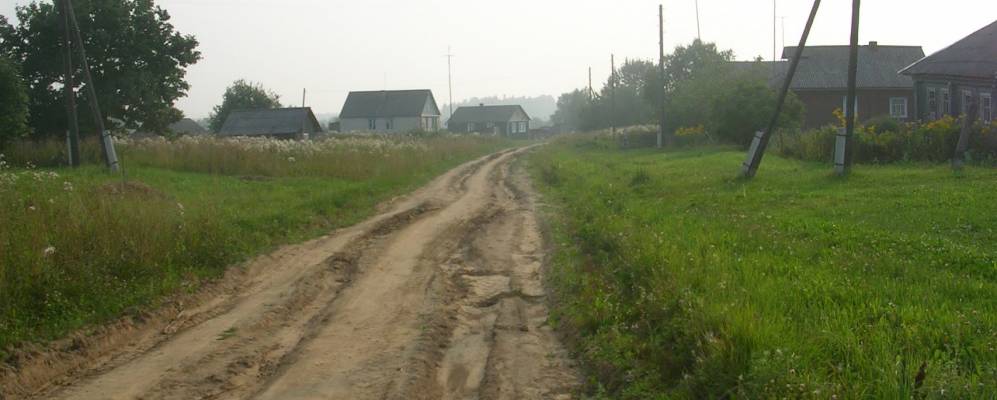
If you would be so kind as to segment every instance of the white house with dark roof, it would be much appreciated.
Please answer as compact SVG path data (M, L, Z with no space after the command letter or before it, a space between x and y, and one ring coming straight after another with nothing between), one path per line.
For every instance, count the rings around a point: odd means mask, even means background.
M511 136L524 136L528 135L531 119L524 109L518 105L487 105L482 104L478 106L461 107L456 110L447 124L450 132L475 132Z
M440 127L440 111L434 96L430 90L394 90L390 91L358 91L350 92L340 114L340 132L402 133L416 131L437 131Z

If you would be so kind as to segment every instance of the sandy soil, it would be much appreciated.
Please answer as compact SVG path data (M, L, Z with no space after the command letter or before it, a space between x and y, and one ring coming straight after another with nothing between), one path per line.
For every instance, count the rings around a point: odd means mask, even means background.
M364 222L303 244L288 246L237 269L219 283L136 322L130 320L69 340L64 346L23 357L17 369L0 373L0 398L117 399L572 399L580 381L571 361L548 324L543 274L544 249L535 211L533 191L516 161L525 149L496 154L456 168L425 187L383 207L383 212Z

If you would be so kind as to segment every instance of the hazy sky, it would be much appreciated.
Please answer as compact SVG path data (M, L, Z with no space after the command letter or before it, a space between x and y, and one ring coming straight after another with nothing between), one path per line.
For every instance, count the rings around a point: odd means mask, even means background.
M609 75L609 53L615 53L619 63L626 58L657 58L657 0L515 0L493 1L465 0L160 0L156 2L169 11L179 32L197 35L204 58L189 70L190 93L177 104L191 118L206 116L231 81L242 78L258 82L280 94L285 104L300 104L302 88L308 88L308 105L321 113L338 113L349 90L432 88L441 106L447 102L447 47L453 46L454 101L476 96L557 94L586 85L588 66L592 67L596 87ZM997 0L867 0L863 2L861 42L875 40L884 45L922 45L928 55L997 19ZM699 0L702 38L735 51L737 59L772 58L772 0ZM849 37L850 0L824 0L809 44L847 44ZM665 0L665 51L696 38L695 0ZM808 0L778 0L778 15L785 18L785 43L797 43L812 2ZM29 3L24 0L0 0L0 13L13 19L15 5ZM782 45L781 20L777 42Z

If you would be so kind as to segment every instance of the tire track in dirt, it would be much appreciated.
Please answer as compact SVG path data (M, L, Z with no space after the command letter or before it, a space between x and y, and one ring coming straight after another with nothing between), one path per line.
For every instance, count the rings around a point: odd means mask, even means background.
M579 382L569 360L548 325L541 274L543 248L526 175L512 166L524 149L497 153L457 168L415 192L389 203L376 218L300 245L289 246L249 263L230 290L174 317L161 332L133 334L136 342L120 349L90 349L94 360L59 380L61 387L37 387L35 397L66 399L359 399L569 398ZM158 329L164 324L150 323L147 327Z

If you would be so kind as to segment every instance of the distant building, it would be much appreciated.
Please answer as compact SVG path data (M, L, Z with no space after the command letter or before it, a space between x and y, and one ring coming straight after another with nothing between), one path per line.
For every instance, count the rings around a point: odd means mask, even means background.
M529 133L531 118L520 105L507 105L487 106L482 104L478 106L464 107L458 108L448 122L448 129L452 132L472 132L487 133L499 135L527 137Z
M190 118L184 118L168 126L168 130L173 134L182 136L193 135L195 136L207 134L209 131L198 123Z
M310 108L282 108L280 109L268 109L233 111L227 117L218 135L223 137L246 136L271 137L271 138L297 140L305 138L306 134L311 136L324 132Z
M997 21L996 21L948 47L918 61L903 69L900 74L912 77L915 83L916 99L915 113L922 120L934 120L946 115L956 116L968 113L967 107L973 104L979 107L977 116L981 121L995 121L993 98L997 89Z
M925 56L921 46L887 46L871 42L867 45L859 46L857 77L857 118L862 121L877 117L888 116L901 121L911 120L915 117L911 109L914 103L913 79L899 74L899 70ZM806 46L790 88L806 107L804 128L808 129L838 123L833 111L846 109L849 46ZM754 69L774 87L781 88L788 70L789 61L776 62L742 62L734 63L736 70ZM783 60L791 60L796 51L797 46L786 46L782 55Z
M397 90L393 91L362 91L350 92L340 114L340 131L344 133L355 132L400 133L415 131L437 131L440 127L440 110L434 97L430 90Z

